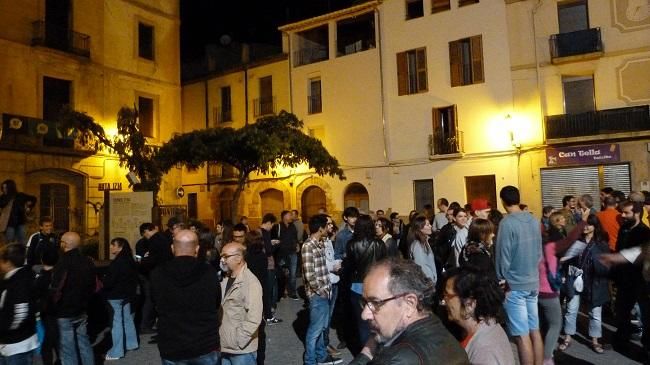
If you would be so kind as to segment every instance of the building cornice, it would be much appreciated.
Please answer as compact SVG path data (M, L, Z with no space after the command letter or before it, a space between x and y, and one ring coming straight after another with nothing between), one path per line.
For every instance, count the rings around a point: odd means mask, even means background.
M282 32L294 32L310 28L324 24L332 20L336 20L354 17L375 9L381 4L382 0L373 0L361 4L340 10L304 20L298 22L287 24L277 28Z

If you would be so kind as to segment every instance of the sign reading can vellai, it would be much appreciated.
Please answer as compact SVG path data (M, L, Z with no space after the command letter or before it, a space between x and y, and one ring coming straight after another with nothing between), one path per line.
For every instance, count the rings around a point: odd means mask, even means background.
M620 162L620 148L618 144L602 144L598 145L578 146L555 148L547 148L546 155L547 166L583 165L616 162Z

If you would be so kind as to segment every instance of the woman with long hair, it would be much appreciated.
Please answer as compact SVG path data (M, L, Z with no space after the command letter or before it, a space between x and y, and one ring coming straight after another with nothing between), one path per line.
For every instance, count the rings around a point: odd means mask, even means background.
M362 307L360 305L363 292L363 280L370 267L376 262L381 260L387 256L386 246L384 242L376 237L375 225L372 219L369 215L361 214L356 222L353 235L347 247L346 261L344 266L351 276L351 301L353 305L358 326L359 337L361 344L365 344L369 336L369 327L367 322L361 318Z
M407 240L409 247L410 258L421 267L425 275L432 280L435 286L437 280L437 273L434 255L433 251L429 243L429 238L432 233L432 227L428 219L423 216L419 216L412 221L407 238Z
M443 295L449 319L459 325L463 330L461 345L466 351L471 364L488 364L511 365L515 364L514 356L507 335L499 323L502 318L502 306L505 296L497 281L487 276L482 272L473 268L466 267L457 269L451 269L448 273Z
M134 323L134 312L131 311L131 304L136 295L136 291L138 283L138 273L136 264L132 250L128 241L120 237L116 237L110 243L110 252L112 260L109 266L107 274L103 281L104 286L103 289L107 299L113 311L113 317L111 333L112 335L112 347L107 353L105 359L107 361L120 359L125 356L125 349L124 345L126 341L126 350L134 350L138 348L138 338Z
M494 226L489 220L480 218L475 218L470 225L468 232L467 243L461 250L459 257L459 267L471 266L480 270L496 280L496 274L492 252L493 240L495 235Z
M561 349L565 349L571 344L571 337L576 331L576 321L581 299L589 304L589 336L592 337L591 348L595 352L601 355L604 351L603 346L599 343L599 339L602 335L602 305L609 301L608 278L608 269L599 260L600 255L610 252L608 244L608 235L604 230L600 222L595 214L589 214L580 241L587 244L577 260L577 265L582 271L583 291L575 293L568 303L566 312L564 317L565 321L564 328L565 336L561 345Z
M379 217L375 222L376 236L383 241L386 245L387 255L391 257L396 257L400 255L396 240L392 236L393 226L392 222L388 219L384 217Z

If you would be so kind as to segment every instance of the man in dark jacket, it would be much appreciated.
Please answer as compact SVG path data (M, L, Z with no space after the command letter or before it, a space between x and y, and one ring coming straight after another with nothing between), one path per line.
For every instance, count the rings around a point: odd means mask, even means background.
M206 262L197 259L199 244L197 234L188 230L182 230L174 235L173 248L174 258L158 266L151 274L150 279L153 299L159 313L158 330L158 346L161 356L166 364L189 363L214 364L219 363L219 321L218 316L221 300L221 291L216 270Z
M281 220L275 227L274 225L272 234L280 241L277 256L279 265L284 268L288 268L289 273L288 277L282 274L283 279L281 283L285 285L279 285L279 295L283 297L285 286L290 299L299 300L296 289L297 253L298 241L296 228L293 222L293 217L291 211L283 211L281 214Z
M11 244L0 249L0 270L4 275L2 286L0 306L0 355L7 364L31 363L33 352L38 346L38 340L35 330L35 308L30 291L33 285L34 275L30 268L23 265L25 258L25 246L18 244Z
M27 243L27 251L26 264L30 267L37 265L41 265L41 259L44 252L47 251L56 252L57 248L58 250L56 237L53 231L53 220L49 217L44 216L39 219L39 232L34 233L29 239ZM51 250L55 248L55 251Z
M446 364L470 364L465 351L434 314L429 309L432 305L434 288L431 280L426 277L418 265L408 260L390 259L376 264L371 268L364 280L363 309L362 318L368 321L376 335L370 339L362 351L350 364L356 365L365 364L381 365L388 364L394 365L433 364L442 362Z
M85 365L94 364L93 350L87 334L87 311L90 298L95 291L96 281L93 262L89 258L82 255L79 249L81 242L79 234L72 232L65 232L61 238L61 246L64 253L54 268L52 283L55 311L59 328L60 352L63 364L77 363L77 347L81 358L81 363Z

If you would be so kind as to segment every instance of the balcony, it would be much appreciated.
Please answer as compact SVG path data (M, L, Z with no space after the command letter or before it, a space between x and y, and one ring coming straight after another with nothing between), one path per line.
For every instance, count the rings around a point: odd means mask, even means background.
M430 156L445 155L450 155L459 154L464 152L463 133L462 131L458 131L455 136L449 136L443 133L437 132L429 135L429 152Z
M299 66L318 62L329 59L328 46L318 46L316 47L311 47L298 50L294 52L294 60L295 66Z
M254 108L254 117L260 117L268 115L275 114L275 97L265 97L263 98L258 98L253 100Z
M572 60L565 58L579 56L580 59L587 59L601 57L603 50L600 27L552 35L550 39L550 47L552 60L553 64L569 62Z
M606 135L633 132L650 132L650 114L649 105L642 106L613 109L576 114L565 114L545 117L546 140L556 139Z
M61 27L55 24L42 21L36 21L32 23L33 31L32 46L40 46L55 49L87 58L90 58L90 36L70 30L66 27Z
M238 172L236 168L230 165L216 162L208 162L208 180L210 184L216 184L220 182L236 179L238 176Z
M75 129L62 127L58 122L54 122L18 115L2 113L2 131L0 139L0 150L11 150L32 153L39 153L64 155L85 156L93 154L93 147L92 142L88 145L81 145L78 140L78 131Z
M321 95L315 95L311 96L308 96L308 114L314 114L321 113L322 111L322 99Z
M215 107L214 110L214 120L216 125L232 121L232 111L230 107L226 108L220 107Z

